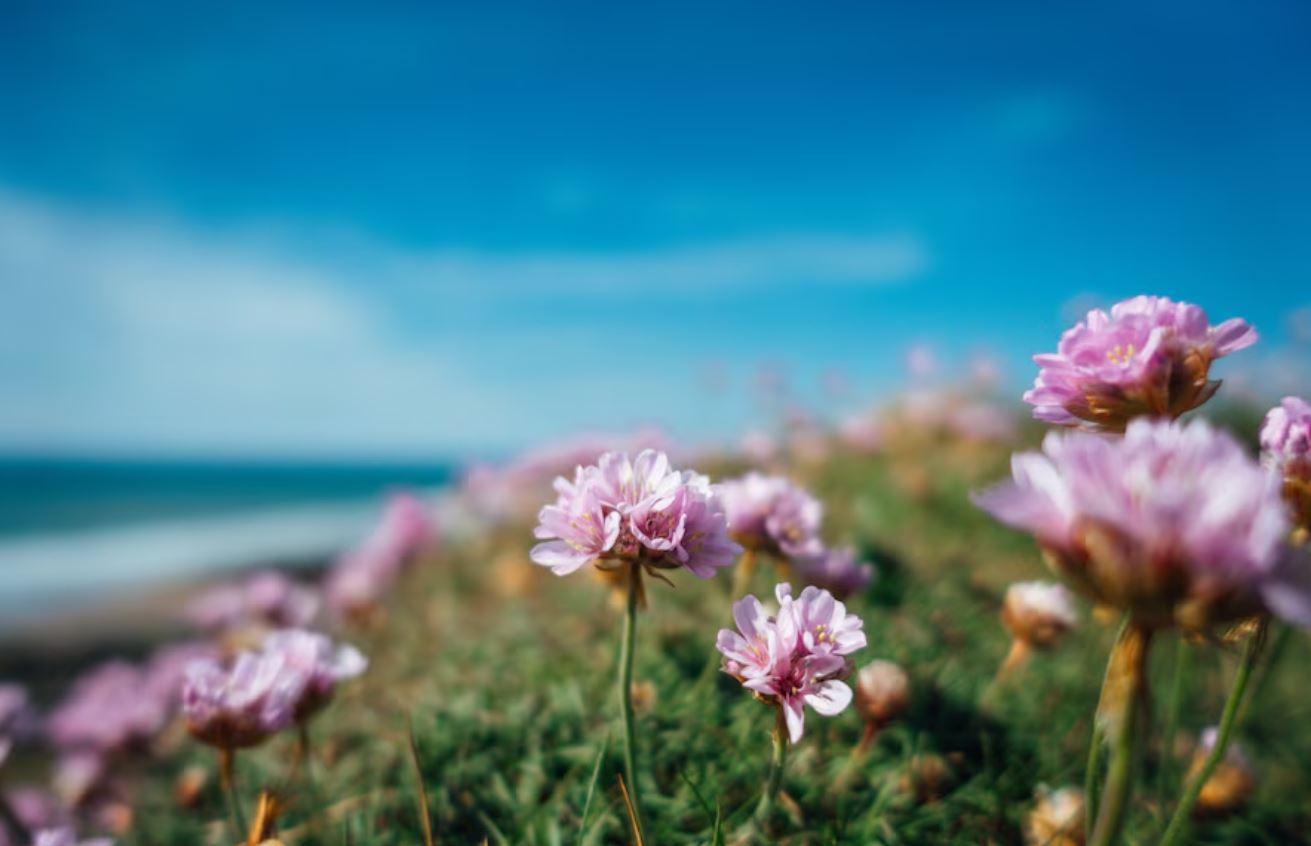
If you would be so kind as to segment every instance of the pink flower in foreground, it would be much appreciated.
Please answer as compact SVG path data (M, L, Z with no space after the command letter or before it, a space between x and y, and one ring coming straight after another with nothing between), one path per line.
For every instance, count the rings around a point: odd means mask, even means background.
M1023 398L1033 406L1036 419L1063 425L1080 425L1119 432L1136 416L1177 417L1209 400L1220 384L1207 378L1212 361L1256 343L1257 332L1237 317L1212 327L1201 307L1160 297L1140 296L1115 304L1109 314L1099 309L1089 311L1086 320L1063 333L1057 352L1033 357L1041 369L1033 387Z
M1268 610L1311 625L1305 567L1289 557L1285 541L1289 526L1277 479L1253 462L1232 438L1201 421L1187 425L1141 418L1131 423L1122 439L1084 433L1049 433L1040 452L1015 455L1012 480L974 497L976 503L1004 523L1033 533L1053 568L1094 601L1122 608L1147 627L1178 623L1192 629Z
M1283 494L1292 509L1295 522L1304 529L1311 530L1311 404L1299 397L1284 397L1282 403L1267 413L1260 434L1263 462L1283 478Z
M200 660L189 665L183 688L182 705L189 732L198 739L220 749L231 750L258 745L275 733L294 724L296 706L305 691L308 679L305 673L290 665L285 655L279 652L245 652L237 655L230 667L215 660Z
M817 555L795 559L792 563L800 581L828 591L838 598L845 598L863 591L873 580L875 573L873 565L858 560L854 549L850 547L829 548Z
M804 705L827 717L838 714L852 702L852 690L842 681L851 671L848 655L866 646L862 620L846 613L844 606L825 591L810 587L794 600L789 584L780 584L775 588L779 610L771 616L754 596L749 595L733 604L733 616L739 630L721 629L715 645L724 657L723 670L738 679L757 697L782 709L792 744L800 741L804 728Z
M751 472L740 478L728 480L719 485L719 492L731 535L746 548L789 556L813 556L823 552L823 545L819 537L823 508L818 500L786 478Z
M730 566L741 549L728 537L726 520L718 497L706 478L693 472L673 470L665 454L646 449L631 461L627 453L605 453L596 465L578 468L574 480L556 479L557 502L541 509L535 535L541 541L531 551L532 560L562 576L589 564L608 565L637 562L647 569L685 568L703 579L712 576L718 568Z
M336 645L325 635L314 632L292 629L272 633L265 640L263 648L266 652L279 654L290 672L304 679L304 687L294 705L295 718L299 723L308 719L328 704L338 684L361 675L367 667L367 659L354 647L346 644Z

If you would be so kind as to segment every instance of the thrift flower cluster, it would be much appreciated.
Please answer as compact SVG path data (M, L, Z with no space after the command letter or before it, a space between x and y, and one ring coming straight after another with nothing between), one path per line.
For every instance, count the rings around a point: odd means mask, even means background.
M368 664L362 655L350 645L335 647L325 635L301 630L285 630L268 635L261 650L241 652L227 664L215 659L196 661L188 666L182 694L182 709L190 732L199 739L218 748L230 750L258 745L271 735L309 718L329 701L338 683L360 675Z
M1212 327L1202 308L1163 297L1139 296L1116 304L1108 313L1097 308L1062 336L1056 353L1033 357L1041 369L1033 387L1023 399L1034 406L1034 417L1051 423L1120 431L1135 417L1143 415L1175 418L1207 401L1219 387L1219 382L1208 378L1211 361L1252 345L1258 339L1254 329L1237 317Z
M1048 433L1041 453L1024 453L1013 457L1013 479L975 497L978 504L1003 522L1034 533L1054 569L1093 600L1128 610L1142 625L1161 626L1177 623L1191 629L1231 620L1267 609L1301 618L1301 589L1284 578L1285 539L1290 525L1276 479L1251 460L1233 438L1202 421L1186 425L1143 418L1130 423L1123 438L1112 439L1078 434Z
M376 608L407 566L420 551L434 542L436 537L435 525L421 502L407 494L396 494L389 500L380 523L361 545L342 557L326 577L323 588L325 602L338 617L353 617L365 615Z
M852 672L848 656L867 645L862 620L846 611L845 605L826 591L809 586L793 599L789 583L776 585L777 611L771 615L755 596L749 595L733 604L733 615L738 630L721 629L716 644L723 657L723 671L737 679L758 697L781 708L791 743L801 740L804 729L804 705L830 717L841 712L852 702L852 691L843 680Z
M535 534L540 541L531 551L532 560L559 575L567 575L591 563L608 569L636 562L648 570L684 568L701 578L710 578L718 569L731 566L742 549L729 538L726 518L719 497L704 475L672 469L666 454L647 449L632 459L625 453L605 453L594 466L578 467L572 481L560 476L555 482L558 501L541 509Z
M1260 433L1263 462L1283 478L1283 493L1293 512L1295 522L1305 530L1311 530L1311 403L1297 397L1285 397L1280 405L1268 412Z

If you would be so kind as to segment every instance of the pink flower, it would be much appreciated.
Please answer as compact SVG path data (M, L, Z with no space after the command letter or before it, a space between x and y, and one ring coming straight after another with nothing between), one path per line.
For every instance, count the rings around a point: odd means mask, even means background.
M1132 418L1145 415L1175 418L1209 400L1220 384L1207 378L1212 361L1256 343L1257 332L1237 317L1212 327L1201 307L1160 297L1140 296L1115 304L1109 314L1096 308L1081 322L1063 334L1057 352L1033 357L1041 369L1033 387L1023 399L1035 406L1034 417L1052 423L1121 431Z
M703 579L732 564L741 549L728 537L727 523L717 495L704 475L672 469L665 454L647 449L631 461L627 453L605 453L595 465L577 468L573 482L563 478L556 480L557 502L541 509L535 535L540 541L531 551L532 560L561 576L570 573L590 563L635 562L648 569L685 568Z
M64 750L111 754L146 743L162 728L169 715L168 706L157 697L149 695L147 675L141 668L118 660L105 663L87 673L74 683L69 693L48 719L46 729L52 743Z
M1263 462L1282 477L1284 497L1292 509L1294 522L1304 529L1311 530L1311 404L1300 398L1290 396L1283 399L1282 403L1267 413L1260 435Z
M883 422L872 412L865 412L846 417L839 423L838 434L843 445L857 452L865 454L875 454L884 447L886 438Z
M863 591L873 580L875 574L873 565L857 561L855 549L849 547L826 549L817 555L795 559L793 565L801 581L828 591L840 598L845 598Z
M187 605L184 613L190 621L201 629L218 631L252 623L273 626L299 626L308 624L317 612L320 601L314 591L295 582L280 572L270 570L255 573L241 585L223 585L207 591Z
M804 734L804 705L830 717L844 710L852 701L852 690L842 681L851 670L847 656L866 645L862 622L826 592L810 587L794 600L788 584L776 586L777 613L770 616L758 600L750 595L735 603L732 610L738 630L722 629L718 634L716 647L724 657L723 670L740 681L759 698L782 708L791 741L796 744Z
M291 629L272 633L264 640L263 651L280 655L289 673L304 679L304 687L294 705L295 721L303 722L327 705L339 683L362 675L367 666L367 659L351 645L336 645L325 635L303 630Z
M200 660L189 665L183 689L182 705L189 732L198 739L220 749L232 750L258 745L271 735L294 724L296 706L303 696L308 680L304 671L290 664L285 653L272 651L246 652L239 653L229 667L215 660Z
M1130 423L1123 439L1084 433L1049 433L1040 452L1014 456L1013 479L975 497L975 502L1004 523L1033 533L1054 568L1093 600L1124 609L1145 625L1165 626L1174 622L1195 629L1269 609L1311 625L1303 586L1305 568L1288 557L1285 541L1288 522L1277 479L1254 463L1231 437L1200 421L1187 425L1141 418Z
M70 826L65 828L49 829L36 832L34 836L33 846L113 846L114 841L109 838L95 838L87 840L79 840L74 830Z
M422 503L410 495L401 493L390 498L378 525L362 544L341 557L325 578L323 590L326 603L335 614L342 617L359 615L379 605L405 568L424 549L436 541L436 527Z
M824 550L819 535L823 512L822 504L807 492L782 476L767 476L753 471L738 479L728 480L718 486L732 536L745 547L790 556L818 555Z

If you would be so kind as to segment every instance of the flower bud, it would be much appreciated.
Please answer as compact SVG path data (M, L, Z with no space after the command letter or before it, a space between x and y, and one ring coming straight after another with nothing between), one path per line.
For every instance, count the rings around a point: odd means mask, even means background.
M1067 787L1052 791L1041 785L1037 792L1038 801L1028 816L1025 826L1025 842L1031 846L1082 846L1084 842L1085 810L1083 793L1079 788Z
M1198 816L1224 816L1235 812L1243 805L1256 787L1254 768L1242 747L1232 741L1227 747L1224 755L1203 785L1194 808L1194 814ZM1217 740L1217 730L1213 727L1202 732L1188 775L1190 779L1202 769Z
M1003 624L1015 639L1033 647L1046 648L1053 646L1069 630L1077 624L1078 618L1071 593L1061 584L1037 581L1012 584L1005 594L1001 615Z
M855 686L857 708L865 720L877 727L881 727L893 721L907 709L910 699L910 688L908 675L900 666L890 661L876 660L863 667L858 673Z

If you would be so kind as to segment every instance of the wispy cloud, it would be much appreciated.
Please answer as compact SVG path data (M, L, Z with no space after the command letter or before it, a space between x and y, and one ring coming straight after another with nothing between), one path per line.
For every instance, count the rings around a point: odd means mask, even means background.
M623 424L646 409L618 409L611 398L625 380L641 379L653 398L685 392L688 373L670 373L670 360L632 361L622 373L593 367L600 338L574 326L566 338L504 328L497 314L527 295L590 302L614 297L639 308L653 297L690 299L765 288L882 285L913 279L928 265L925 248L911 236L854 237L810 234L622 252L550 251L506 254L456 250L408 251L353 241L347 261L333 261L338 239L323 237L320 255L303 250L304 240L218 234L184 222L97 214L0 190L0 279L8 305L0 314L0 444L15 448L413 450L513 444L581 422ZM415 304L468 310L468 321L448 320L434 332L397 330ZM699 351L682 350L682 365L690 374ZM655 341L665 329L653 322L645 329ZM548 345L553 367L542 366Z

